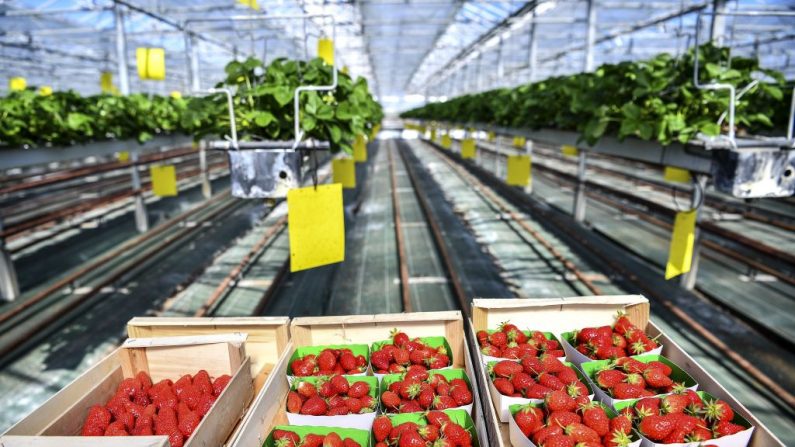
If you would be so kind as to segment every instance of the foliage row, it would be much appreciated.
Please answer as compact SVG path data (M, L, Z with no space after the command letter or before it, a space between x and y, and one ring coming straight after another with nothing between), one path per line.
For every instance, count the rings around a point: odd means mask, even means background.
M0 98L0 147L41 146L49 145L62 146L108 139L136 139L142 143L157 134L181 133L200 138L222 138L229 133L230 126L226 95L216 94L202 97L178 98L133 94L126 96L101 95L84 97L72 91L56 92L48 96L41 96L32 88ZM332 68L318 59L307 62L278 59L266 67L261 61L251 58L241 62L235 60L226 66L226 79L215 87L226 87L232 91L238 135L241 140L288 140L293 138L293 97L295 89L302 85L327 85L332 83ZM353 80L346 74L338 73L338 85L332 92L303 92L300 99L301 124L307 138L329 141L333 151L348 150L357 134L366 134L383 118L381 107L373 98L364 79Z
M481 123L515 128L568 130L580 133L583 140L592 145L607 133L622 138L633 136L645 140L655 140L665 145L675 141L688 142L699 133L710 136L720 134L719 118L728 108L729 96L727 91L700 90L693 85L694 52L692 48L688 53L676 58L668 54L661 54L649 60L602 65L594 72L555 77L514 88L503 88L429 104L403 113L401 117L471 124ZM729 49L705 45L699 53L700 83L711 81L731 84L740 90L756 79L762 80L736 101L736 124L738 133L762 134L786 127L791 89L781 73L761 68L757 59L733 57L729 67Z

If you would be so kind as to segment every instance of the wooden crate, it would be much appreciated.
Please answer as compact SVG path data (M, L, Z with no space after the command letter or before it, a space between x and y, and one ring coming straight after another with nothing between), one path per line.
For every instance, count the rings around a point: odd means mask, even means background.
M85 445L108 447L115 446L151 446L168 445L166 437L119 438L115 437L88 438L79 436L88 409L93 405L104 404L114 395L119 383L125 378L132 377L139 371L146 371L155 382L164 378L175 380L185 374L194 374L203 368L212 376L227 374L233 376L227 387L199 425L185 447L221 445L228 437L253 395L250 361L245 352L245 336L241 334L218 334L214 335L140 339L130 339L105 359L84 373L0 437L2 447Z
M261 392L256 396L237 438L232 442L233 446L247 447L261 445L275 425L286 424L287 420L285 410L287 393L289 388L285 373L291 356L296 347L317 345L362 343L370 345L374 342L388 339L391 328L398 328L404 331L411 337L437 336L444 335L447 339L453 353L453 366L465 369L473 385L473 420L480 421L477 427L481 445L490 445L485 437L485 427L482 422L479 391L476 385L473 366L465 336L463 315L457 311L440 312L317 317L296 318L292 320L290 328L291 336L290 348L283 355L273 374Z
M246 346L246 352L251 360L251 375L254 379L254 393L258 392L286 348L289 340L289 317L222 317L200 318L160 317L137 317L129 321L127 325L128 336L132 338L143 338L214 334L223 333L247 333Z
M699 388L729 403L736 412L744 417L756 427L749 447L784 446L779 440L735 398L679 346L664 334L650 319L650 309L648 300L639 294L619 296L601 296L543 299L474 299L472 305L472 323L469 327L470 340L476 340L475 331L483 329L495 328L501 322L509 320L520 326L551 332L557 334L589 326L612 325L617 311L623 310L633 324L644 329L651 336L658 336L663 348L662 354L688 372L699 383ZM511 445L507 423L501 423L495 407L484 402L484 414L493 446L504 447ZM476 373L483 382L489 379L482 362L477 362Z

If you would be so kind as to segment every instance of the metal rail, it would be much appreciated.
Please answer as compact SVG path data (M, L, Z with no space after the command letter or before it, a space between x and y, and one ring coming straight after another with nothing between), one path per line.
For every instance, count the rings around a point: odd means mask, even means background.
M393 160L392 149L390 146L387 150L390 173L391 193L396 240L398 251L398 260L401 282L401 299L404 312L412 312L410 285L410 281L404 239L402 224L400 214L400 206L399 195L397 189L397 182L396 171Z

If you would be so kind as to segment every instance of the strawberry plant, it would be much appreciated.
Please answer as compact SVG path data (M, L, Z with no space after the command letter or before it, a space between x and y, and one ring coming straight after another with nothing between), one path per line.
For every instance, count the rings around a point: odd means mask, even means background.
M599 66L594 72L555 77L509 89L505 88L456 97L444 102L432 103L403 113L400 117L460 123L469 126L484 124L527 129L559 129L579 132L583 141L593 145L604 135L614 135L622 139L630 136L646 140L654 140L664 145L677 141L686 143L700 133L709 136L717 135L721 130L718 120L728 107L727 91L698 90L693 84L694 50L678 57L662 54L645 61L630 61ZM736 102L736 123L738 135L753 134L782 133L789 115L788 100L792 87L780 72L761 68L757 59L729 55L729 48L718 48L709 44L702 47L699 54L702 82L714 81L731 84L740 89L760 77L764 80L752 88Z
M223 375L212 380L207 371L202 370L194 375L186 374L175 382L165 379L154 385L146 372L140 372L133 378L126 378L121 381L113 397L104 405L94 405L89 409L81 432L81 436L144 436L163 435L168 436L171 446L180 447L186 442L228 384L231 379L230 375Z

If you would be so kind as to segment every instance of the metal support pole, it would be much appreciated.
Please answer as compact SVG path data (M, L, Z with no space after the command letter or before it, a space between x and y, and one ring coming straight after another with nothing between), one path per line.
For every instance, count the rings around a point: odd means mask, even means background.
M533 140L526 140L526 155L528 156L530 163L530 174L528 183L525 188L525 192L531 195L533 191L532 176L532 160L533 154L534 144Z
M573 215L576 222L583 222L585 217L586 205L586 197L585 192L586 184L587 152L584 150L580 150L579 154L577 176L578 182L576 186L573 209Z
M211 198L212 194L212 186L210 181L207 163L206 148L206 142L202 140L199 144L199 156L201 176L202 188L203 196L207 199Z
M696 225L694 239L693 252L690 270L682 275L680 281L680 286L686 290L693 290L696 284L700 260L702 244L702 237L701 230L698 223L702 216L701 209L696 207L703 201L701 196L704 192L707 182L707 175L697 175L696 180L700 188L694 189L691 201L691 206L696 209Z
M478 56L477 60L475 74L475 87L474 91L478 93L481 89L481 85L482 63L482 53Z
M144 199L143 193L141 189L141 182L138 170L138 152L134 150L130 153L131 165L132 188L134 192L135 220L137 230L142 233L149 230L148 216Z
M188 59L188 73L191 89L193 92L201 90L201 87L199 71L199 59L198 48L196 39L191 33L186 33L185 42Z
M596 9L595 0L587 0L586 46L585 51L585 58L584 69L586 72L590 72L594 70L594 50L596 38Z
M116 36L116 46L117 68L119 80L119 90L122 95L128 95L130 91L127 60L127 45L124 24L124 13L117 2L114 6L114 19Z
M535 12L532 12L532 18L529 27L528 58L529 82L534 82L536 77L537 55L537 48L538 46L536 36L536 30L537 26L535 22Z
M500 36L498 45L497 60L497 75L496 86L502 85L504 74L505 76L504 57L504 39Z
M5 246L5 242L4 238L0 238L0 299L7 301L13 301L17 299L20 294L17 277L12 259ZM0 233L3 229L2 224L2 219L0 219Z
M725 36L726 20L726 16L722 14L726 11L726 6L727 0L713 0L713 12L710 30L710 40L717 46L723 46Z

